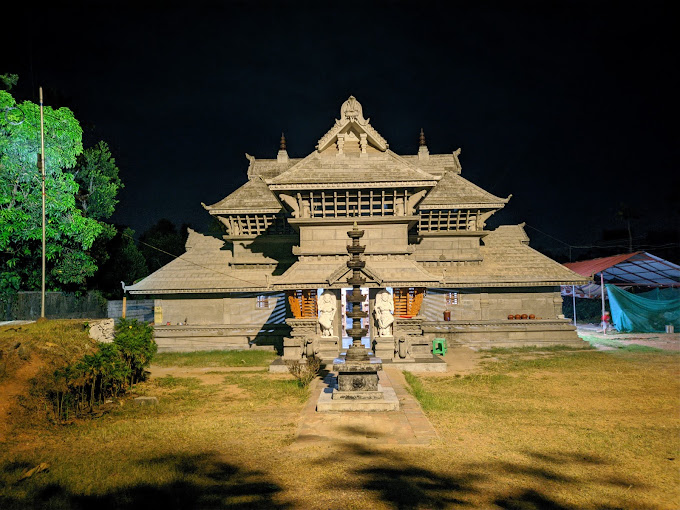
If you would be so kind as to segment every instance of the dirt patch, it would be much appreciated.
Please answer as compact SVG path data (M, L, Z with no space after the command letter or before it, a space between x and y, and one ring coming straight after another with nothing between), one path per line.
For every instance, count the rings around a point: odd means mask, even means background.
M221 373L240 372L246 372L261 371L263 372L267 369L260 367L176 367L172 366L168 367L162 367L155 365L151 365L149 369L151 376L157 378L169 375L175 377L195 377L201 379L210 376L217 376L221 377Z
M150 370L150 374L152 378L159 379L169 376L179 378L193 378L198 380L200 384L211 385L221 385L219 395L223 397L234 398L247 398L247 391L234 384L225 384L225 375L232 373L260 371L264 373L266 369L261 369L257 367L162 367L151 365Z
M42 361L34 355L28 362L22 364L13 374L0 384L0 442L4 442L7 438L12 427L11 418L17 403L17 397L28 393L31 378L35 376L43 365Z

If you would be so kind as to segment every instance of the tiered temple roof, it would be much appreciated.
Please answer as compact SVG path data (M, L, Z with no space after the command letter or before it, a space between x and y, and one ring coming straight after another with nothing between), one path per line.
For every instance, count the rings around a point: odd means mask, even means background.
M274 189L281 189L303 184L307 187L333 187L348 184L404 183L434 186L439 178L414 166L396 154L388 150L382 153L369 154L364 158L354 157L338 158L325 156L317 152L311 154L286 171L266 181Z
M361 105L351 96L341 107L341 117L319 141L316 150L303 159L289 159L283 143L277 159L256 159L249 155L248 182L224 199L204 208L221 219L230 231L230 239L261 239L260 248L242 241L240 254L253 250L238 263L225 241L191 231L187 244L187 252L135 285L127 288L133 294L208 293L248 291L271 291L344 285L346 255L300 252L301 256L274 270L270 258L257 263L257 254L275 239L294 238L299 225L326 221L331 225L355 215L362 223L403 224L404 245L385 243L385 255L368 257L365 271L368 286L479 287L578 285L587 282L584 278L530 248L522 225L502 226L493 231L484 230L486 218L509 201L488 192L461 177L460 149L450 154L429 154L423 137L418 155L401 156L389 150L387 142L363 116ZM472 255L456 259L444 256L450 249L438 257L416 257L418 244L410 245L421 235L430 240L439 236L466 236L476 242ZM412 235L406 240L407 229L414 225ZM440 241L429 241L429 251Z

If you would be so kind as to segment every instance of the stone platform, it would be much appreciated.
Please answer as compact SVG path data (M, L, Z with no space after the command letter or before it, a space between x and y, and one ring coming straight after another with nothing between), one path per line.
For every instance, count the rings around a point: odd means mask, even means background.
M311 443L332 444L357 443L374 446L385 445L424 446L438 440L437 433L423 412L419 404L407 390L408 386L401 371L387 367L379 373L379 383L383 391L392 389L401 405L399 411L382 412L316 412L318 397L332 382L331 377L324 380L317 379L312 384L311 396L301 414L296 437L295 444L301 446Z
M372 398L342 398L344 393L364 393L362 392L337 392L336 379L335 375L329 374L324 381L325 385L319 394L316 406L316 412L370 412L393 411L399 410L399 401L393 388L383 386L378 383L378 392L373 392ZM337 394L342 395L339 399ZM333 393L336 392L335 399Z
M433 355L431 358L424 358L418 359L412 362L394 362L390 360L382 360L383 368L391 367L403 371L407 371L416 373L423 372L448 372L447 363L441 357ZM276 373L288 373L288 368L284 361L279 357L274 360L269 366L269 372ZM333 363L329 361L322 364L321 367L331 371Z

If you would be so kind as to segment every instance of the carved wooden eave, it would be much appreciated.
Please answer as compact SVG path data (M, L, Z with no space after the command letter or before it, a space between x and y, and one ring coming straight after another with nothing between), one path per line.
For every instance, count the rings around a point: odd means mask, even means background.
M339 135L353 128L358 134L365 133L367 136L367 141L375 148L383 152L387 150L388 146L387 142L370 124L370 119L363 118L362 106L352 95L341 105L341 118L336 120L334 126L324 135L320 139L316 147L317 151L321 152L328 148L331 144L336 143Z

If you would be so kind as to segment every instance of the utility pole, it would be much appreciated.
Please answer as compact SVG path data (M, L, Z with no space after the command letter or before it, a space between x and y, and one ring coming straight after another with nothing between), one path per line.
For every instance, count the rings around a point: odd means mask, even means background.
M42 190L42 266L41 289L41 318L45 318L45 284L46 264L45 260L46 246L45 210L45 156L44 133L43 97L43 92L42 87L39 87L40 113L41 152L39 158L39 163L41 171Z

